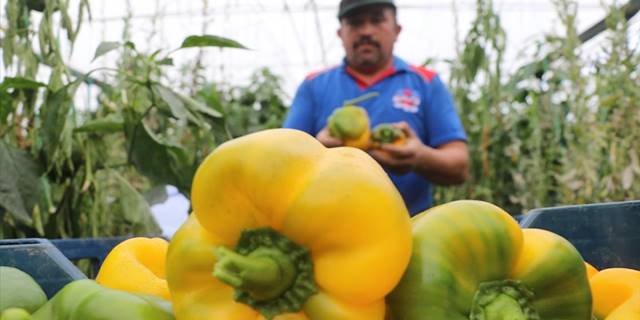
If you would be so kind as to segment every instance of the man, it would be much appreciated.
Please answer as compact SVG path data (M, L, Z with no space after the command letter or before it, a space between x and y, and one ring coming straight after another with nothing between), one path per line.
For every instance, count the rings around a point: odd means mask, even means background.
M367 109L372 127L380 123L392 123L404 131L408 138L404 145L385 145L368 153L383 166L402 195L411 214L414 215L432 206L432 193L431 182L444 185L463 183L468 175L468 156L465 133L457 114L450 94L436 73L420 67L412 67L398 57L393 56L393 47L401 30L396 19L396 8L393 0L341 0L338 17L340 24L337 34L342 41L346 56L342 65L308 76L298 89L284 126L305 131L313 135L327 147L341 146L343 142L330 136L326 127L327 119L335 109L342 106L346 101L367 95L371 97L356 104Z

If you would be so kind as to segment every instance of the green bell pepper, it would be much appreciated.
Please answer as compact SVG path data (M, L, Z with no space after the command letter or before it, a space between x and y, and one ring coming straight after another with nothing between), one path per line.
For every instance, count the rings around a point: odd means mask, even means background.
M32 320L120 320L124 319L131 320L174 320L170 303L157 297L135 294L103 287L91 280L77 280L67 285L43 306L32 315Z
M435 207L412 218L413 250L409 265L398 285L387 298L392 320L591 320L592 298L584 262L579 253L566 239L548 231L537 229L522 229L508 213L496 206L486 202L461 200Z
M30 315L25 309L19 308L8 308L3 311L0 315L0 320L30 320L32 319Z

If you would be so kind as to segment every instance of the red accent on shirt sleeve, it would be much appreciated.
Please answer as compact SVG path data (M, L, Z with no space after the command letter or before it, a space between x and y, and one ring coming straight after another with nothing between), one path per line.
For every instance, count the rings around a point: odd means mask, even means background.
M305 78L307 80L311 80L318 76L322 74L338 67L339 66L332 66L330 67L312 72L308 74Z
M315 71L310 73L304 78L307 80L311 80L321 73L323 72L321 71Z
M436 72L430 69L425 68L421 66L411 66L412 70L419 74L426 82L431 82L435 76L437 76Z

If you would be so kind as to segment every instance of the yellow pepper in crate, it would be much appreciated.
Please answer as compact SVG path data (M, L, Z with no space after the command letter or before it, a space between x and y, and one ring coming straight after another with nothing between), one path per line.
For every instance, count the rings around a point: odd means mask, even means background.
M212 152L196 171L192 191L192 215L171 240L168 255L167 275L175 313L179 320L255 320L259 319L296 320L383 320L385 312L384 298L398 282L409 260L411 248L411 236L409 215L401 197L381 167L365 153L353 148L326 148L312 137L300 131L285 129L273 129L252 134L225 143Z
M587 262L585 262L586 269L588 278L591 279L594 275L598 273L598 270L590 264Z
M625 320L640 319L640 271L627 268L611 268L600 271L590 278L590 283L593 296L593 313L598 319L605 320Z
M151 238L137 237L123 241L112 249L107 256L100 269L96 278L96 282L106 287L114 289L137 293L155 295L166 299L170 299L170 295L166 279L166 258L169 243L165 240L160 238Z

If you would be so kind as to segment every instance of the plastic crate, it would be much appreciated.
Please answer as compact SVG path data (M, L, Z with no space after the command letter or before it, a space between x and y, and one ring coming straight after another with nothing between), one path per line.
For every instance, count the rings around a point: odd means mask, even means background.
M87 277L78 269L47 239L29 238L24 239L18 239L0 240L0 265L15 267L31 275L42 288L49 299L65 285L70 282L79 279L84 279Z
M524 217L524 215L512 215L513 218L519 223L521 223Z
M90 259L93 275L96 275L104 260L110 251L121 242L130 238L130 236L122 236L120 237L86 238L68 239L51 239L51 243L57 247L68 260L75 261L85 259Z
M604 203L544 208L532 210L522 218L521 226L527 228L536 228L545 229L556 233L566 238L577 248L585 260L598 269L617 267L624 267L636 269L640 269L640 201L632 201Z

